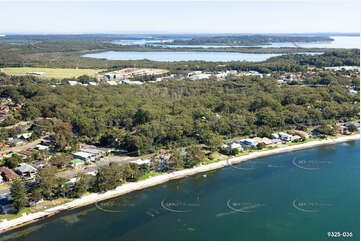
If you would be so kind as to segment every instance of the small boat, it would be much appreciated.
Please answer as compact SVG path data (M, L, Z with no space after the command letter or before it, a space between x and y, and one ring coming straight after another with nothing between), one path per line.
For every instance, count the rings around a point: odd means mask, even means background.
M207 177L206 173L205 175L204 173L203 177Z

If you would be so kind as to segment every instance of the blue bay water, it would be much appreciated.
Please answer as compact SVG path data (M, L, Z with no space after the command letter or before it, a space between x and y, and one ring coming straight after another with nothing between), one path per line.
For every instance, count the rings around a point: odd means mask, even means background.
M334 41L308 42L273 42L268 45L257 45L252 47L273 48L284 48L288 47L292 48L294 47L309 48L348 48L346 49L356 48L360 49L360 36L330 36ZM170 39L161 40L157 42L150 40L140 39L142 40L127 40L113 41L112 43L116 44L125 45L138 45L142 46L147 45L160 47L179 48L219 48L242 47L249 47L251 46L229 45L177 45L167 43L173 41Z
M104 58L110 60L140 60L147 59L153 61L162 61L166 62L181 61L197 61L195 60L204 61L218 62L239 61L248 61L255 62L262 61L266 60L271 57L282 55L283 54L262 54L246 53L224 52L194 52L188 51L184 52L178 51L153 51L149 52L133 51L109 51L103 52L83 55L83 57L100 58Z
M335 238L339 240L360 240L360 141L353 141L275 155L252 160L236 165L170 182L115 198L93 205L64 213L25 227L0 235L0 240L275 240L330 240L327 232L352 232L352 238Z
M279 56L285 54L274 54L252 53L221 52L202 52L194 51L196 52L188 51L153 51L149 52L135 51L106 51L108 52L103 52L83 55L82 57L99 58L104 58L110 60L140 60L147 59L153 61L173 62L176 61L198 61L221 62L238 61L257 62L264 61L272 57ZM312 55L323 54L320 52L303 52L296 54L301 54Z

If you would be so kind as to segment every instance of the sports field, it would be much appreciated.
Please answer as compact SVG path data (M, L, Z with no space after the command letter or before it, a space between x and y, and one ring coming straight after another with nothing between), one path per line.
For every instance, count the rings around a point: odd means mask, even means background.
M21 67L19 68L1 68L0 71L5 73L9 75L32 75L37 76L41 78L58 78L56 79L67 78L78 77L82 75L97 76L97 73L103 71L102 69L70 69L52 68L41 68L25 67ZM40 75L30 74L28 74L32 72L36 72L43 73Z

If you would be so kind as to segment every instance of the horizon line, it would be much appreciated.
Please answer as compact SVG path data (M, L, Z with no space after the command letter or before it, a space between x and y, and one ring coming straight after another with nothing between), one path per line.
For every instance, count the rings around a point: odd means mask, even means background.
M274 35L286 34L288 35L295 34L299 35L300 34L355 34L360 35L360 32L340 32L336 31L328 32L330 31L324 32L319 32L321 31L313 32L258 32L178 32L156 31L137 31L133 32L129 31L130 32L67 32L58 32L60 33L52 32L0 32L0 36L3 35L106 35L129 34L183 34L218 34L216 35L223 34L242 34L259 35L257 34Z

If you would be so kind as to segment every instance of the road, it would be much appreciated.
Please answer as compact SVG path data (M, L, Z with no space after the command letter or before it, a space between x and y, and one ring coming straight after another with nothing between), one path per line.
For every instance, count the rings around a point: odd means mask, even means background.
M10 194L10 189L8 188L4 188L0 190L0 195L5 195Z
M44 138L40 138L36 140L28 143L24 145L20 146L17 146L9 148L3 151L0 151L0 156L2 156L4 154L11 152L20 152L34 147L40 143L44 140Z

